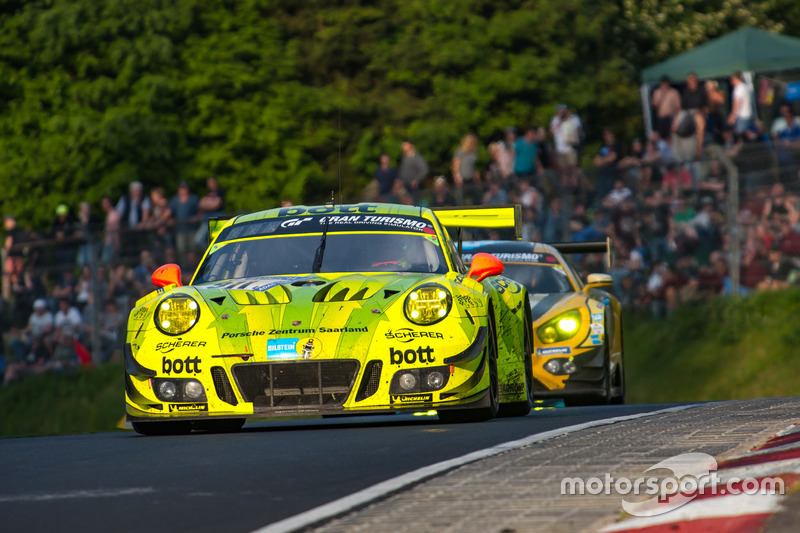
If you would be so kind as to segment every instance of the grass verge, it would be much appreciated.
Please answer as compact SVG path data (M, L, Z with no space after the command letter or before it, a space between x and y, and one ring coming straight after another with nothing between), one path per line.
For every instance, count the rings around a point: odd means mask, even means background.
M5 387L0 386L0 436L56 435L114 430L124 413L124 389L122 363L112 362L101 366L57 374L47 374L29 377Z
M667 320L625 316L625 360L627 372L628 401L632 403L741 399L800 395L800 324L797 319L800 302L800 289L778 292L765 292L737 298L719 298L707 304L682 308Z

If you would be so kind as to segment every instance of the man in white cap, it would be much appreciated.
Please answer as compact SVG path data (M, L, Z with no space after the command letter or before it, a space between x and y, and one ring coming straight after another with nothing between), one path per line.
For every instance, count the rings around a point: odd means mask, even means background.
M45 371L47 367L46 361L52 357L53 351L52 334L54 326L54 319L52 314L48 311L46 301L40 298L34 301L33 312L29 318L28 325L23 330L14 332L20 336L11 340L11 347L19 362L8 365L5 374L4 383L8 383L27 373L36 373Z

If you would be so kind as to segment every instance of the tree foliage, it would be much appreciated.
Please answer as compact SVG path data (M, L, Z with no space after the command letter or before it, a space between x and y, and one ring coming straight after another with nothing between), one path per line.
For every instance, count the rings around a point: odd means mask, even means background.
M253 210L275 205L281 198L310 202L328 199L341 167L345 199L356 200L383 150L397 157L402 138L413 138L435 173L446 173L453 150L464 133L475 132L484 142L509 125L546 124L557 103L565 102L576 108L596 138L603 126L612 126L622 138L640 132L637 77L642 68L744 23L792 31L800 10L787 0L689 2L642 0L601 3L584 0L340 0L183 0L176 2L153 0L0 0L0 178L5 192L0 207L35 225L47 224L57 203L87 200L98 206L101 195L119 196L133 179L172 191L182 179L200 189L204 176L216 174L226 189L231 210Z

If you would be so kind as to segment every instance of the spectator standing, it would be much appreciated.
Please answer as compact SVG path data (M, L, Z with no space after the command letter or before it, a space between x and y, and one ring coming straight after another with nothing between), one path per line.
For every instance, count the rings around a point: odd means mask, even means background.
M736 72L730 78L730 82L733 87L732 100L732 105L728 120L728 124L734 127L734 132L738 135L742 135L752 122L753 116L753 100L752 95L748 87L744 82L740 72Z
M451 169L456 190L456 199L460 206L464 204L465 197L470 199L474 204L477 185L480 183L480 176L477 167L477 154L478 140L476 136L472 134L468 134L463 138L459 147L454 154L451 164Z
M102 208L105 214L104 224L103 245L101 256L103 262L107 264L113 261L119 256L121 244L120 232L122 223L122 216L120 212L115 209L114 205L109 197L103 197L101 202Z
M134 181L129 186L129 194L121 197L116 205L116 210L122 215L120 220L122 227L129 229L136 229L141 227L144 222L146 222L149 216L151 207L150 200L143 194L143 184L138 181Z
M577 116L572 115L567 105L561 103L557 108L557 112L550 123L550 130L554 139L557 158L557 163L561 177L563 186L574 190L578 185L578 151L583 133L582 124Z
M785 103L780 106L779 111L780 116L773 125L771 130L775 138L775 144L777 148L778 163L782 166L794 166L800 155L800 120L794 116L788 104ZM788 172L782 172L784 181L791 179L792 169Z
M704 86L700 86L696 73L689 73L686 80L686 85L682 97L682 110L676 117L672 126L673 139L672 144L672 149L676 160L681 163L689 162L699 158L702 154L705 131L705 120L704 115L707 104L707 93Z
M4 240L5 261L3 287L3 295L7 300L10 296L12 286L19 283L23 271L24 263L24 256L21 244L28 240L28 232L19 227L14 216L9 214L4 217L5 241Z
M176 251L180 262L185 264L187 254L193 247L193 237L196 230L196 226L199 209L199 201L196 195L191 192L187 182L183 181L179 184L177 192L170 201L168 206L174 220L174 235L176 247Z
M656 111L657 122L656 123L656 129L662 138L668 138L670 135L672 123L681 109L681 100L680 93L674 88L671 85L669 77L665 75L661 77L659 86L652 94L651 102Z
M54 324L53 315L48 311L46 301L40 298L33 303L33 311L29 318L27 326L21 331L11 330L14 337L11 341L11 348L15 355L18 362L7 366L4 382L6 384L28 372L34 372L44 368L46 362L51 358L53 353L52 336Z
M545 242L557 242L563 240L559 237L563 234L564 226L564 216L562 208L562 202L560 197L556 197L551 200L549 207L546 209L544 219L542 223L542 240Z
M437 176L434 180L433 195L431 207L444 207L456 205L455 199L448 189L446 180L444 176Z
M720 108L725 102L725 96L717 81L711 80L707 80L705 84L707 103L705 142L721 143L722 139L722 135L725 119Z
M150 196L151 198L151 214L147 222L144 223L144 227L150 231L154 250L158 253L163 253L164 250L173 246L170 230L172 223L172 212L169 206L169 202L166 198L164 189L161 187L156 187L151 190Z
M617 167L620 156L620 149L614 134L609 128L603 129L603 144L593 159L593 163L597 169L596 193L598 198L604 198L612 190L614 181L617 179Z
M391 192L398 175L397 169L391 165L391 157L386 153L382 153L379 158L379 166L374 172L373 176L378 186L378 191L379 197L383 198Z
M50 233L50 237L55 240L54 251L54 257L56 266L63 267L70 266L74 264L76 256L76 249L74 237L76 230L76 226L75 221L71 214L68 206L62 203L57 206L56 211L56 216L51 227Z
M429 170L428 164L422 155L418 153L414 145L409 139L402 143L402 155L400 165L398 171L398 179L402 182L406 189L410 191L412 195L416 197L419 187L423 180L427 177Z
M79 204L79 209L75 227L76 232L75 236L82 241L78 249L77 263L79 267L89 264L90 254L94 253L97 258L97 249L92 242L91 246L89 240L93 240L94 234L99 227L99 222L96 217L92 214L90 204L84 201Z
M537 153L539 145L537 138L537 128L532 126L527 129L524 135L516 140L514 147L516 156L514 164L514 173L518 179L528 180L534 186L538 186L537 177L540 163L537 157Z

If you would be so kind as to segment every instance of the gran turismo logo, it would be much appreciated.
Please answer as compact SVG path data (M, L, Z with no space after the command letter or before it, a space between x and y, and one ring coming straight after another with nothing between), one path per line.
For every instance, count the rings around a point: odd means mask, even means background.
M284 221L280 224L281 228L287 228L297 226L305 222L312 220L312 217L306 217L304 218L296 218L288 219Z

